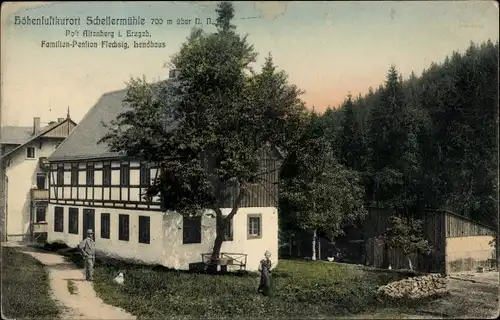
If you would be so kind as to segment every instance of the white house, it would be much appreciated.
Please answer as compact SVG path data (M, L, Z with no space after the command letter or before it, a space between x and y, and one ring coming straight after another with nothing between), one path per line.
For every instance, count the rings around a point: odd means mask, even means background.
M202 262L202 254L212 252L215 236L215 216L208 210L200 216L191 219L163 209L158 197L149 202L141 196L158 172L153 163L142 163L133 159L122 157L117 153L110 152L106 144L96 144L108 131L101 123L108 123L124 110L122 104L127 90L120 90L104 94L82 120L73 132L48 159L50 164L48 219L49 229L48 242L61 240L70 246L75 246L84 238L86 229L94 229L97 250L102 254L118 258L133 259L142 263L157 264L176 269L188 269L191 265ZM278 229L277 188L278 170L269 174L267 188L255 186L252 192L244 200L234 219L221 250L235 261L246 261L246 270L256 270L265 251L269 250L277 261L278 251ZM277 166L281 155L278 151L268 147L262 149L265 160ZM223 211L227 215L231 209L228 204Z
M1 222L2 240L17 241L42 239L46 237L46 208L48 201L48 190L47 173L43 168L44 161L70 133L77 125L70 119L69 112L67 118L60 118L56 121L50 122L46 127L41 127L40 117L34 117L33 127L26 127L6 126L2 127L0 136L1 146L0 190Z

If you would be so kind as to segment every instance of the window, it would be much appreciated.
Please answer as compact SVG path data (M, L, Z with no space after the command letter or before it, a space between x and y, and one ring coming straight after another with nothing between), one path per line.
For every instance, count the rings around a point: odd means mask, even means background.
M63 207L55 207L54 210L54 232L63 232L64 218L63 212Z
M150 169L148 164L146 163L141 163L140 166L140 185L143 186L149 186L151 181L150 173Z
M110 214L108 213L101 213L101 238L106 239L110 239Z
M46 207L44 206L36 206L35 210L36 214L36 222L45 222L46 220Z
M259 238L262 236L261 225L261 216L260 214L258 215L248 215L248 238Z
M120 214L119 217L119 232L118 239L121 240L125 241L129 241L129 216L124 214Z
M78 208L69 208L69 219L68 232L72 234L78 234L79 227L78 224Z
M139 216L139 237L138 239L139 243L144 243L149 244L150 242L150 217L144 216Z
M79 173L78 168L78 163L72 163L71 166L71 186L78 186L78 177Z
M64 185L64 165L62 164L58 164L57 169L57 175L56 180L57 178L56 185L60 186Z
M129 186L130 182L130 169L129 164L122 163L120 166L120 185L123 186Z
M86 182L87 186L93 186L94 184L94 164L92 163L87 163L86 174Z
M199 217L184 217L183 220L183 244L201 243L201 216L197 216Z
M232 241L233 239L233 221L232 219L230 220L225 220L226 222L224 230L225 241Z
M110 163L104 163L103 166L103 177L102 175L103 182L103 186L110 186L111 184L111 167Z
M27 147L26 152L26 158L29 159L34 159L35 157L35 148L33 147Z
M37 173L36 182L37 189L46 189L46 174L44 173Z

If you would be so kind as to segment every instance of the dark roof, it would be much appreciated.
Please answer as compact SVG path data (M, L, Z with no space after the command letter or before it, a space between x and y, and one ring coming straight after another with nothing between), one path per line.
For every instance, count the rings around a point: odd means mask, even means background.
M65 140L60 145L48 159L50 161L79 160L110 158L118 158L121 154L117 152L111 152L108 145L105 143L98 144L98 141L108 133L109 129L104 127L102 123L108 124L112 121L116 119L119 114L127 110L123 103L127 93L127 88L103 94L92 108L87 113L84 117ZM169 87L179 85L174 81L167 80L152 84L153 90L163 89L158 91L160 100L170 103L175 103L175 98L170 93ZM176 122L169 122L165 128L168 131L176 127L180 123ZM279 154L284 157L283 152L278 149Z
M119 90L107 93L101 96L95 105L91 108L80 122L69 135L52 154L48 159L51 160L70 160L98 158L113 157L117 157L119 154L115 152L110 152L108 147L105 143L99 144L97 143L109 130L102 125L102 122L109 123L117 118L118 114L124 111L122 104L127 92L126 89Z
M117 152L111 152L107 143L96 143L110 131L102 123L108 124L112 121L117 119L118 115L129 108L122 104L127 94L128 88L123 89L114 91L103 94L92 108L88 112L72 132L48 158L51 161L76 160L81 160L103 158L115 158L121 155ZM159 98L163 101L172 101L169 92L169 87L176 85L177 82L169 80L150 84L153 90L160 94ZM170 129L175 128L175 123L169 124Z
M27 141L32 137L33 127L25 127L9 126L1 127L0 140L2 144L13 144L17 145L22 144Z
M56 122L43 128L33 135L31 133L33 129L30 127L29 135L25 140L25 141L21 143L14 149L2 156L0 158L4 158L8 156L32 141L37 139L45 134L59 126L68 121L70 121L73 123L75 122L69 118L65 118L65 119L59 122ZM2 133L2 143L6 143L7 144L9 142L4 142L3 135L3 130ZM19 128L29 128L27 127L16 127Z

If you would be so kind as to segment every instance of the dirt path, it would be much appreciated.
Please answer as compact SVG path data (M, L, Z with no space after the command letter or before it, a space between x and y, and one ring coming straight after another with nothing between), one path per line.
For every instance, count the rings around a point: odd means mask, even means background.
M471 319L493 319L497 317L499 308L498 297L499 292L498 273L496 273L496 281L491 281L495 274L490 274L490 279L485 278L476 277L475 282L470 281L466 281L461 278L448 278L448 287L450 295L435 300L426 305L422 306L416 310L415 314L408 315L408 318L413 318L417 315L436 318Z
M351 317L351 319L444 319L448 318L457 319L493 319L497 317L499 313L499 272L486 272L479 273L455 274L448 278L448 287L450 294L410 309L406 309L388 308L379 310L376 314L364 314Z
M499 313L499 272L486 272L484 273L472 273L468 276L456 275L451 276L448 281L448 287L451 294L449 298L442 301L436 301L436 305L431 305L427 308L439 308L444 313L453 318L495 318Z
M72 263L67 261L61 256L51 253L41 252L33 248L19 247L20 251L30 255L45 265L46 265L49 272L50 283L54 299L58 301L63 306L62 315L62 319L121 319L125 320L130 319L136 319L136 317L119 308L105 304L101 299L97 297L91 282L84 281L83 271L79 269ZM77 288L76 294L71 294L68 290L68 280L72 280Z

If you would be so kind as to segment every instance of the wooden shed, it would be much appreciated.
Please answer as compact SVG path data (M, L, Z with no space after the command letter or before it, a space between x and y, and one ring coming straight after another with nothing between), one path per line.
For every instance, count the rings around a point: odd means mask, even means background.
M491 266L496 260L495 249L490 243L497 231L492 228L446 210L421 210L417 215L423 222L423 228L424 236L434 248L434 252L429 256L414 253L410 255L414 269L426 272L437 272L447 274L455 272L473 270L482 266ZM389 219L392 215L396 214L396 210L376 208L369 208L369 213L364 222L364 233L366 264L381 268L390 264L393 269L408 268L407 260L401 249L388 249L378 237L390 226Z

